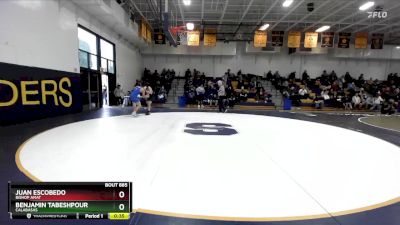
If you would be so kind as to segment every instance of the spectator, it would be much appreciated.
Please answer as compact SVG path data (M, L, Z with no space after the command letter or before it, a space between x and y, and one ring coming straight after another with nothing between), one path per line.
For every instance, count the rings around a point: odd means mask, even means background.
M216 82L218 83L217 84L219 88L218 91L218 98L219 112L226 112L225 101L226 95L225 88L222 81L220 80Z
M386 114L391 115L395 113L396 111L397 106L394 100L395 99L389 99L389 101L385 101L382 106L381 112L382 114Z
M203 108L204 108L203 102L204 100L205 90L203 84L199 84L201 85L196 88L196 95L198 107L198 109Z
M378 94L376 96L372 98L372 108L371 106L370 110L379 110L381 109L381 105L383 101L382 97Z
M361 109L363 105L359 93L356 93L352 98L353 107L356 108Z
M120 84L118 84L116 88L115 88L113 93L117 100L117 104L120 105L122 105L124 96L124 93L122 88Z

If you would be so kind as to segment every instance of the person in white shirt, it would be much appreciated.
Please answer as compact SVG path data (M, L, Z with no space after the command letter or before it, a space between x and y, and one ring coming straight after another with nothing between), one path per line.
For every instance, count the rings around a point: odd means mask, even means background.
M225 102L224 101L226 97L225 88L225 86L224 86L222 81L220 80L219 79L217 83L219 88L218 91L218 98L219 112L226 112Z
M119 105L122 105L124 96L124 92L120 84L118 84L113 93L117 100L117 104Z
M382 97L378 94L372 99L372 108L371 106L370 110L380 110L381 106L381 105L383 101Z
M361 109L363 105L362 100L361 102L361 98L359 94L360 93L356 93L352 98L353 107L356 108Z
M299 93L301 99L305 99L309 97L309 92L306 86L304 85L303 87L302 85L298 92L298 95Z
M203 84L202 84L196 88L196 96L198 105L198 109L203 108L204 108L204 105L203 105L205 90Z

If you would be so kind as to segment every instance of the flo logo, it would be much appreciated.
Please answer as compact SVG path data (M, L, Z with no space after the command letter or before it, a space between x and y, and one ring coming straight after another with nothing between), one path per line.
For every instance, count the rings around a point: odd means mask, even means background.
M231 128L232 126L228 124L218 123L188 123L190 124L186 124L186 128L189 128L184 130L184 132L195 135L213 135L222 136L233 135L238 133L235 129Z
M379 6L377 6L374 11L370 12L366 12L368 13L368 18L379 18L379 19L383 18L387 18L388 14L388 12L387 11L383 11L383 7Z
M386 11L381 12L379 11L374 11L372 12L368 12L368 18L377 18L381 19L382 18L387 18L388 14Z

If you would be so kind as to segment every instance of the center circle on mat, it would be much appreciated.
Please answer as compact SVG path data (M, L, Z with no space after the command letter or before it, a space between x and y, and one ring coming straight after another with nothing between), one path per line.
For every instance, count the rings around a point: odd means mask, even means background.
M26 174L41 181L133 181L133 209L137 209L204 216L252 218L276 218L297 217L330 214L346 211L353 212L400 197L400 152L397 146L365 134L329 125L284 118L239 114L197 113L182 112L184 113L155 113L149 116L140 115L136 118L129 116L122 116L96 119L73 123L52 129L35 136L24 144L17 153L17 162Z

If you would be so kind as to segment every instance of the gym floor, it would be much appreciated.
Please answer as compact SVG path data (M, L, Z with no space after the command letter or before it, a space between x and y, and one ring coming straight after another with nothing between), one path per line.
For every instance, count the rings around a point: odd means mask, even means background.
M328 113L233 110L226 114L213 113L195 109L177 109L155 108L151 116L129 117L130 108L111 107L93 111L45 119L22 124L0 127L1 147L0 169L2 181L71 181L126 180L138 183L134 204L136 213L132 219L124 222L106 221L57 221L57 224L259 224L288 224L395 225L400 224L400 148L399 117L337 112ZM225 124L227 131L236 129L239 134L232 139L218 135L196 136L184 134L185 124L201 123L205 126L215 123ZM54 224L54 221L10 221L7 212L7 193L5 188L0 194L2 214L0 218L0 224ZM119 149L118 153L130 157L111 157L107 149ZM91 145L99 154L89 151ZM212 124L207 132L215 132ZM86 168L87 173L79 172Z

